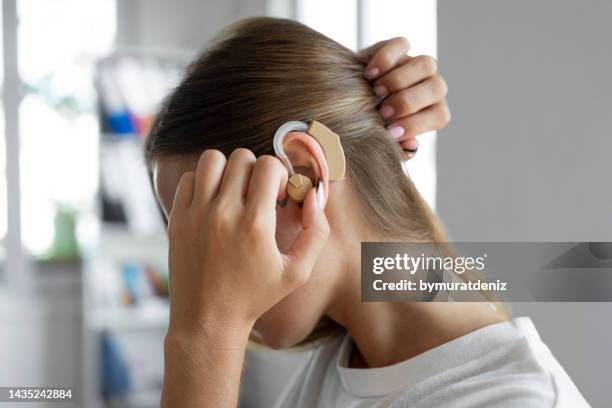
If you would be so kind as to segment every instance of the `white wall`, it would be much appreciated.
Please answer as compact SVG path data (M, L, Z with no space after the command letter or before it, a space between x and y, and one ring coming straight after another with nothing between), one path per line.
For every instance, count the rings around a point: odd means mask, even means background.
M118 0L118 29L117 44L122 45L156 48L175 48L199 50L205 47L209 41L221 29L232 22L242 18L257 15L264 15L267 10L267 0L226 0L222 1L206 0L182 0L178 1L156 0L132 0L128 1Z
M612 139L610 129L612 102L612 42L612 1L542 0L536 2L524 0L438 0L438 51L440 67L449 84L449 101L453 115L452 124L439 133L437 150L438 176L438 211L455 241L612 241L612 191L610 187ZM609 395L612 334L610 319L612 304L524 304L514 304L515 313L532 315L545 340L593 406L609 406L612 399Z

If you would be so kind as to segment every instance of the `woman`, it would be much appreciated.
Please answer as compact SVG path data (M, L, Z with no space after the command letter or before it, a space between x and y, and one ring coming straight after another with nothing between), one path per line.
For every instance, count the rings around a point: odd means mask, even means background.
M391 135L411 133L384 127L379 111L393 124L410 112L440 115L439 106L421 110L432 102L414 100L401 104L401 91L380 101L362 74L367 60L301 24L286 20L259 18L241 22L225 30L208 51L192 64L183 82L169 98L146 145L147 160L154 176L157 197L169 221L171 288L171 318L165 346L164 406L236 406L244 351L251 334L272 348L288 348L299 344L315 348L307 365L280 397L279 407L445 406L513 406L530 407L587 405L536 333L528 318L507 321L502 311L486 303L369 303L360 301L360 243L364 241L444 241L437 222L402 169L402 150ZM286 201L287 170L272 154L272 135L281 124L291 120L317 120L339 134L347 165L345 180L329 182L325 155L311 136L302 132L291 132L283 145L295 168L315 183L302 205ZM416 85L437 90L431 95L445 94L445 84L434 74ZM385 94L382 70L370 61L367 70L379 69L378 94Z

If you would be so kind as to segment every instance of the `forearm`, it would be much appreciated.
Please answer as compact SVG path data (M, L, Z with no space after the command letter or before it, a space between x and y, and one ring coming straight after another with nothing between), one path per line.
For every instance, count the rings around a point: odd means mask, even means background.
M221 328L205 327L200 333L194 334L177 333L171 329L165 339L165 374L162 398L162 407L229 407L233 408L237 406L240 379L250 328Z

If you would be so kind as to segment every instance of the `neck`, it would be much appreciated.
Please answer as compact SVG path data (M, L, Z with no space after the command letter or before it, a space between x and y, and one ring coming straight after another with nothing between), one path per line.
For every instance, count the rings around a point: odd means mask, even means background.
M483 327L506 320L504 313L491 303L429 302L361 302L360 277L360 241L383 241L378 237L360 237L360 239L342 243L343 253L348 254L343 261L342 284L336 285L335 293L327 311L328 316L347 329L357 347L353 355L353 365L369 367L381 367L401 362L447 342Z

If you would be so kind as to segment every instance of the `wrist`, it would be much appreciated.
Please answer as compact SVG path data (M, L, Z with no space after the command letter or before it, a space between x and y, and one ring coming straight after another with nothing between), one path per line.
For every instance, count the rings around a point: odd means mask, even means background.
M165 340L165 347L182 350L187 350L191 352L196 352L200 349L224 351L229 351L232 349L242 349L246 347L253 325L251 322L226 321L222 321L215 319L201 319L197 324L187 325L176 324L171 321Z
M205 321L196 325L178 325L172 320L164 341L164 386L162 394L162 407L187 406L236 406L239 384L248 340L251 328L248 324L223 324L213 321Z

